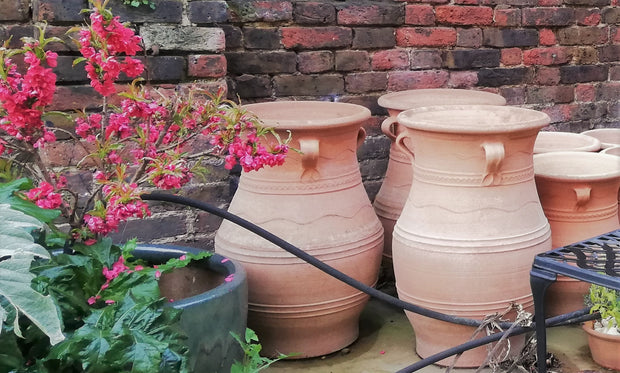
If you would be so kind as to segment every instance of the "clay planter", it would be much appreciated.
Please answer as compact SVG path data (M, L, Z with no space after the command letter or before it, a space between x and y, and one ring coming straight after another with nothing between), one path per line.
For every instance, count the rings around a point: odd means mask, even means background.
M583 324L583 329L588 335L588 343L593 360L598 364L606 368L616 370L620 370L620 335L612 335L596 331L593 327L593 321L589 321Z
M534 148L534 152L535 154L559 151L579 151L596 152L601 149L601 142L596 138L581 134L566 132L559 132L541 131L537 136Z
M601 145L602 149L615 146L620 146L620 128L600 128L582 132L582 134L597 138L601 141Z
M162 297L175 300L168 305L183 310L180 321L180 328L188 335L187 344L190 352L189 371L197 373L207 372L220 373L228 373L235 360L242 361L244 353L241 347L229 332L233 332L241 336L245 335L247 316L247 282L246 273L239 263L217 253L208 258L193 262L190 266L162 275L159 284ZM132 253L136 258L145 260L152 265L163 263L172 258L177 258L184 254L191 253L197 254L203 251L195 248L170 245L138 244ZM225 283L224 278L232 275L233 280Z
M620 228L618 217L618 191L620 187L620 158L607 154L583 152L555 152L534 155L535 178L539 196L545 213L551 226L553 247L559 247L603 234ZM583 298L588 292L589 284L564 276L558 276L558 280L547 289L545 308L548 316L555 316L583 308Z
M228 210L256 224L365 284L372 285L377 281L383 243L383 230L363 186L355 151L366 136L361 124L370 117L370 111L362 106L344 103L305 101L281 101L246 105L247 110L256 113L266 126L273 127L284 138L288 137L287 129L292 131L293 139L290 145L304 153L290 152L284 165L242 174L238 187ZM248 273L249 291L248 325L258 333L265 355L297 353L296 358L319 356L339 350L353 342L358 337L358 320L369 296L350 287L261 238L228 222L223 222L215 237L216 251L241 262Z
M413 178L410 193L393 232L393 256L397 290L400 298L442 313L481 320L487 315L503 312L511 303L521 304L527 310L532 310L533 304L529 282L529 274L534 256L551 248L550 229L541 207L535 187L532 154L537 132L549 122L549 117L541 112L516 107L463 105L459 106L434 106L404 111L396 118L404 130L396 139L396 144L413 159ZM423 358L466 342L473 334L475 328L455 325L407 312L416 336L416 352ZM485 346L464 352L457 362L458 367L474 367L482 364L487 354ZM524 341L522 336L511 338L511 353L518 353ZM439 365L449 365L453 359L444 359Z
M403 208L411 186L412 174L411 160L393 143L397 135L402 132L396 120L397 115L404 110L433 105L454 104L505 105L506 101L502 96L488 92L462 89L427 89L409 90L385 94L379 97L378 104L387 109L389 116L382 124L382 130L385 135L392 140L388 165L383 182L374 200L373 205L384 228L385 241L383 255L391 267L392 247L392 232L395 224Z

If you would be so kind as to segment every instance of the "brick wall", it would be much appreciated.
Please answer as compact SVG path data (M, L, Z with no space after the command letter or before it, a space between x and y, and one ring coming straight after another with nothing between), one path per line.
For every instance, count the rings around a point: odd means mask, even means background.
M596 127L620 127L620 8L617 0L406 0L346 1L156 0L156 10L127 8L118 0L111 0L113 10L124 20L133 22L145 43L149 79L160 84L199 81L208 86L227 85L231 96L239 97L246 103L279 99L330 100L360 104L370 108L374 116L367 124L369 136L359 152L360 166L371 199L378 189L387 163L389 141L379 132L378 125L386 113L377 103L377 97L389 91L440 87L482 89L502 94L510 104L541 110L551 115L553 129L576 132ZM82 19L78 11L86 6L86 0L0 0L0 40L14 34L14 41L33 32L33 21L48 21L48 32L68 40L64 33ZM57 71L61 84L54 108L62 110L95 106L99 101L85 81L83 72L70 67L75 48L69 43L53 46L61 55ZM218 220L195 212L172 220L164 208L154 220L157 227L144 239L166 240L169 235L180 241L209 240ZM215 172L210 184L193 186L191 194L224 206L229 198L227 173L220 169ZM145 234L142 229L129 227L126 231Z

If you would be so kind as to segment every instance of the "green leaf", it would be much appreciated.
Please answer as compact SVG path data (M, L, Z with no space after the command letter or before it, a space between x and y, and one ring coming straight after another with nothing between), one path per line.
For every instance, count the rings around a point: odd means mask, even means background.
M65 338L62 333L59 316L54 302L52 298L41 294L32 289L30 285L34 275L29 272L30 264L33 259L32 255L19 253L6 260L0 261L0 295L4 296L10 303L13 308L17 311L14 320L14 333L19 336L21 333L17 319L20 313L24 315L28 318L43 332L49 337L52 345L56 344Z

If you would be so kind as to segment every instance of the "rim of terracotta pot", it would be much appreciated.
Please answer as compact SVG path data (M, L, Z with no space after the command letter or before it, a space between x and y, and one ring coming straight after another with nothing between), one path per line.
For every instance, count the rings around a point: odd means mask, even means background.
M568 132L540 131L537 136L534 147L534 153L543 153L555 151L579 151L594 152L600 150L601 146L600 140L591 136L575 133Z
M205 258L208 268L213 271L225 277L234 274L231 281L221 283L216 287L196 295L168 303L175 308L184 308L210 300L231 292L242 285L246 277L245 269L236 261L216 253L212 253L211 257ZM159 261L164 262L173 257L179 257L185 253L199 254L205 250L189 247L175 245L161 244L138 244L133 252L138 257L152 261ZM148 254L148 258L144 258L144 254Z
M600 332L595 330L593 324L594 326L594 321L590 320L590 321L583 322L582 327L586 333L597 337L604 340L616 342L620 342L620 335L613 335L605 333Z
M620 145L620 128L598 128L596 129L588 130L580 133L582 134L597 138L601 141L601 147L606 148Z
M617 156L609 154L586 152L567 151L565 152L552 152L548 153L534 154L534 169L536 177L543 177L551 179L584 181L597 180L602 180L620 177L620 161Z
M506 99L498 94L489 92L465 89L435 88L427 89L415 89L388 93L383 95L378 98L378 104L384 108L401 111L413 108L442 104L451 105L478 104L483 105L497 105L502 106L506 104ZM443 101L450 101L444 103Z
M608 154L618 156L620 156L620 146L614 146L612 147L606 148L601 150L600 153L604 154Z
M437 105L405 110L399 114L397 118L398 122L406 127L425 131L470 134L504 133L531 129L542 128L550 122L549 116L540 111L518 107L487 105Z
M262 122L268 127L288 129L321 128L344 126L364 121L371 117L371 113L369 109L360 105L348 103L325 101L275 101L273 102L266 102L243 105L244 109L257 115Z

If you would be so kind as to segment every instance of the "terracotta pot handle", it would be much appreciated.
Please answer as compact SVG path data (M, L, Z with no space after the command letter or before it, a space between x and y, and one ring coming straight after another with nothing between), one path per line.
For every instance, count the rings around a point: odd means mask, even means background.
M405 141L408 137L406 132L404 132L396 136L395 142L396 146L400 150L413 162L415 157L413 151L406 145Z
M358 132L357 139L357 148L359 149L363 144L365 140L366 136L366 130L362 127L360 127Z
M503 143L499 142L487 142L482 144L482 148L484 149L486 162L485 171L483 178L482 184L486 186L499 183L502 177L498 174L499 169L501 168L501 164L505 156L505 151Z
M587 186L583 186L581 187L577 187L573 188L577 198L577 202L576 204L577 208L583 207L590 200L591 196L591 188Z
M398 123L395 117L388 117L382 122L381 127L382 132L391 140L394 141L396 140L396 136L397 128Z
M300 150L302 154L302 167L306 170L311 169L315 169L318 163L319 155L319 139L300 139L299 142L300 146Z

